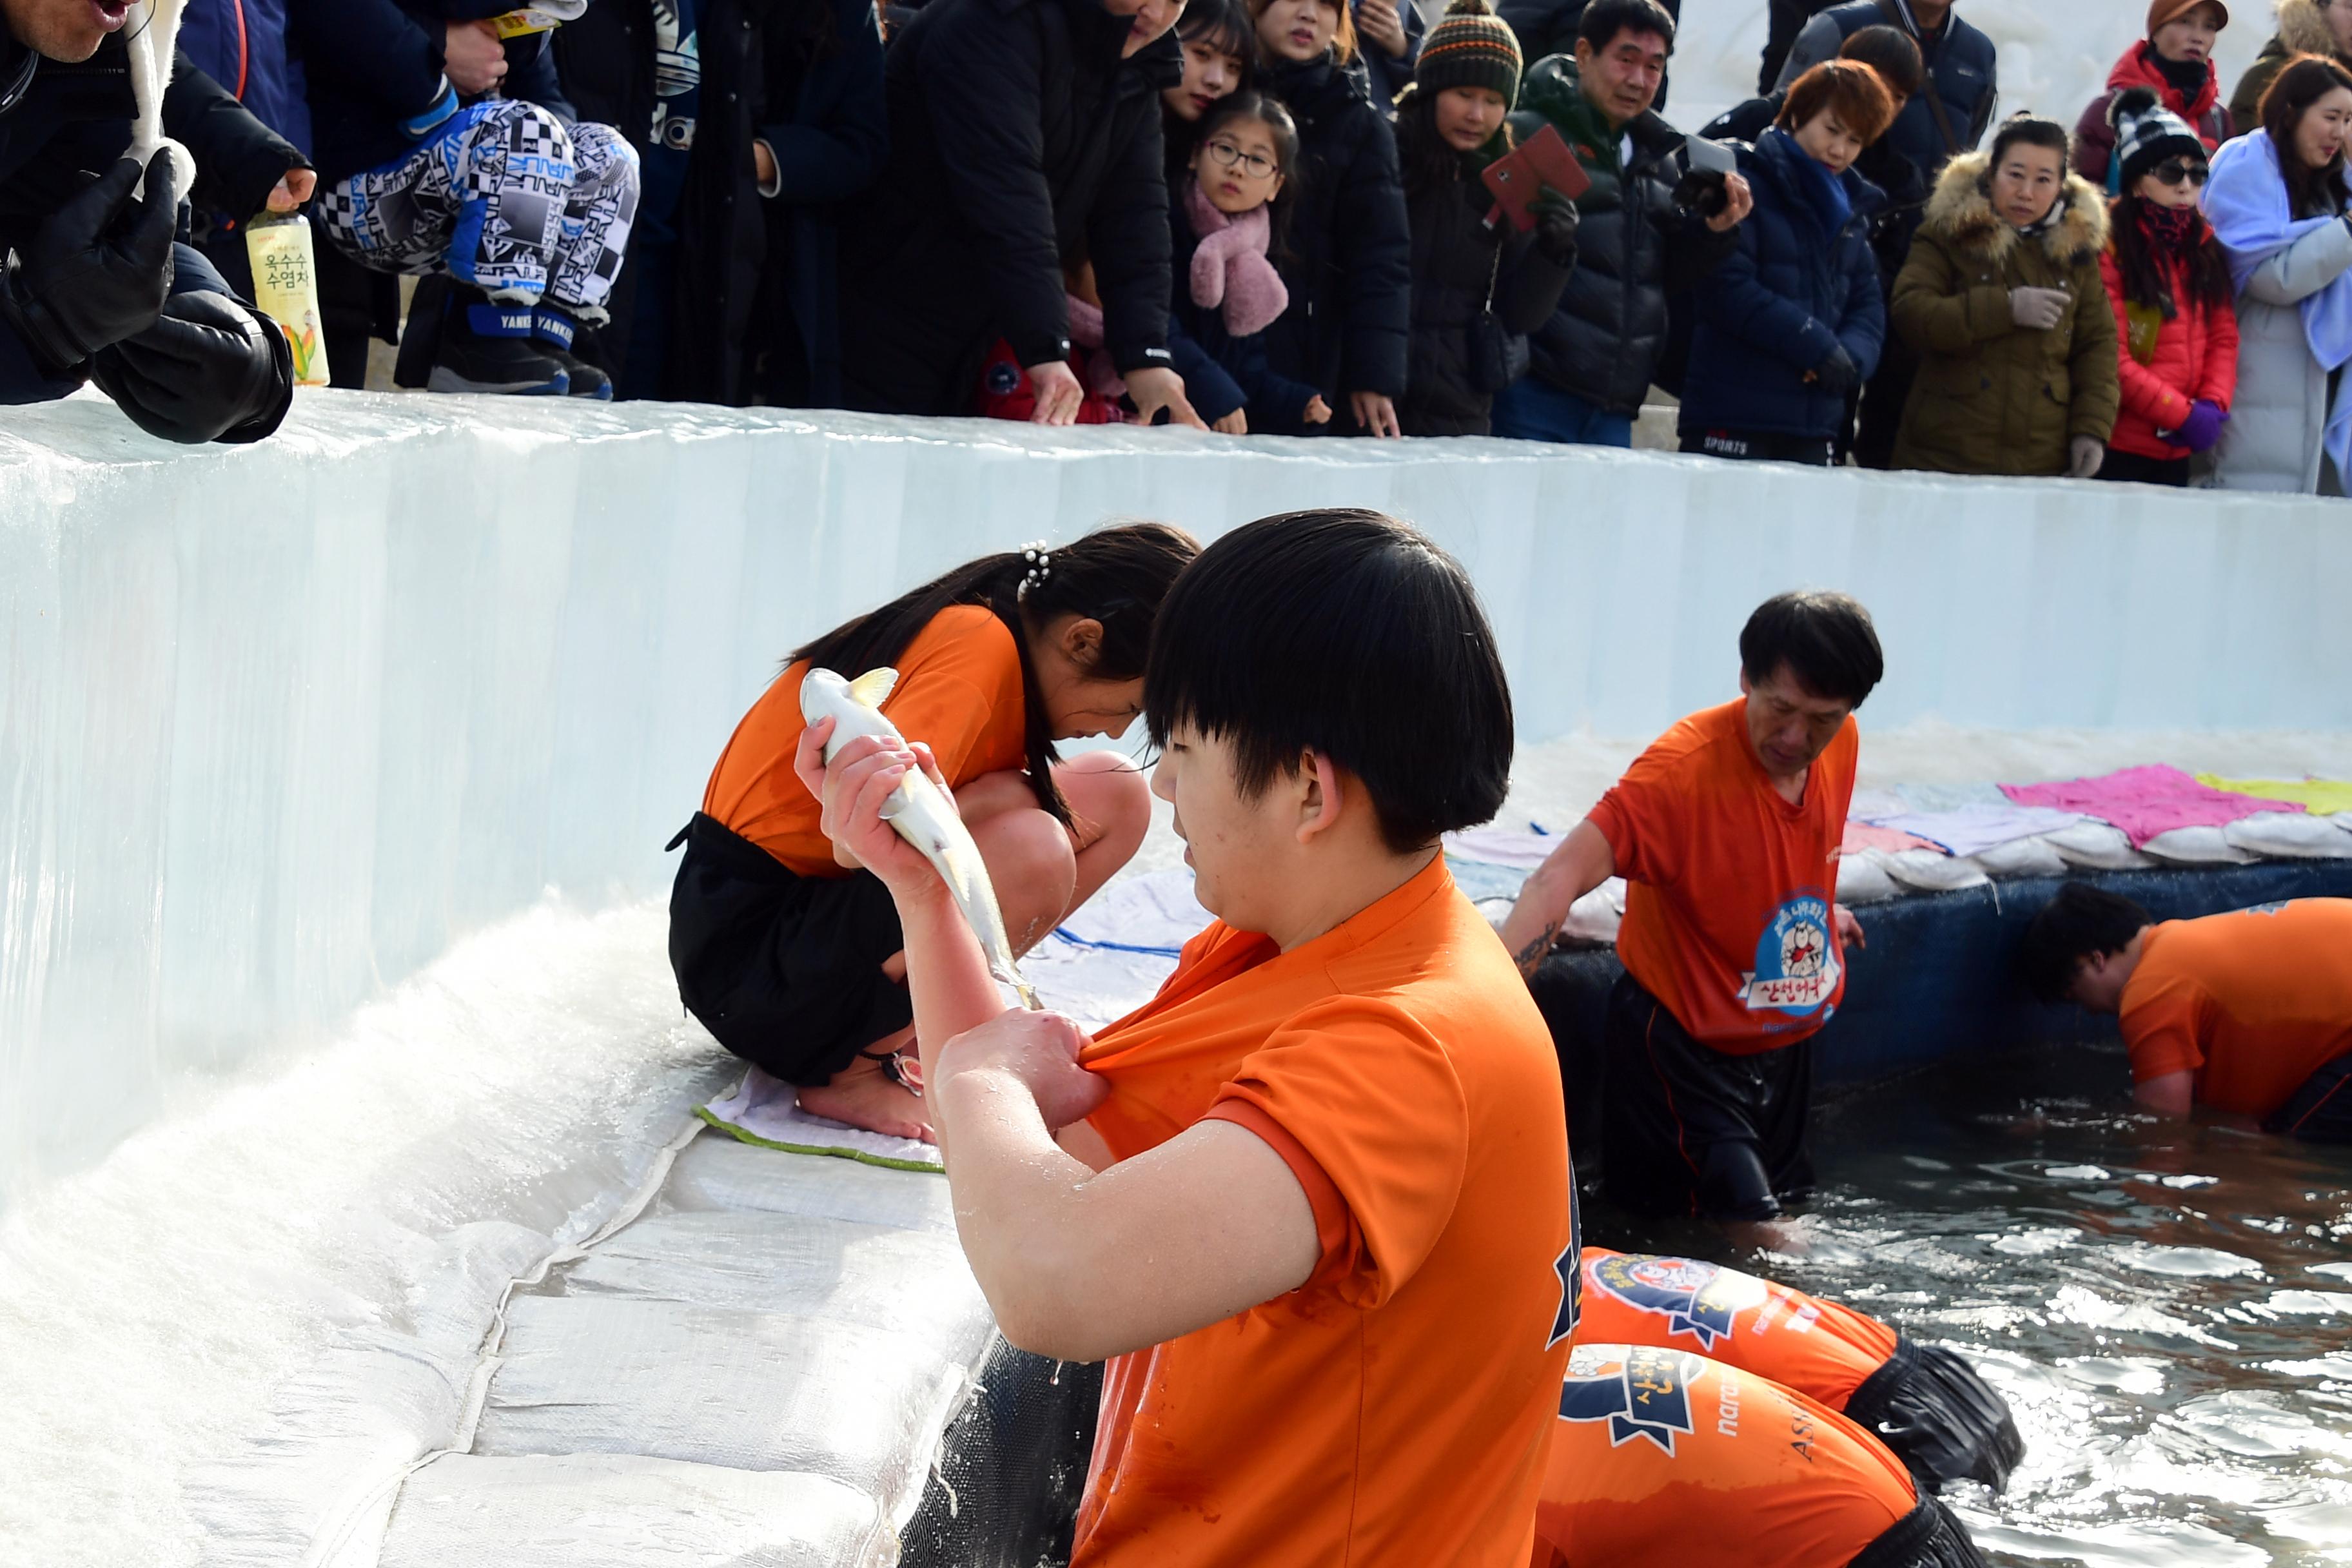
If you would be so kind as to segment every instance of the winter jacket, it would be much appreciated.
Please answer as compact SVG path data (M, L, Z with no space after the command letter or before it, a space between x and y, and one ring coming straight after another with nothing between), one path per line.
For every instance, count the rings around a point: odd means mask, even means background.
M2277 0L2275 10L2277 28L2237 85L2228 103L2234 135L2244 135L2260 127L2259 103L2271 83L2289 61L2302 53L2332 57L2347 69L2352 69L2352 57L2336 47L2320 0Z
M300 67L290 58L287 40L287 0L186 0L176 41L180 53L246 107L260 121L307 154L310 144L310 116Z
M1774 91L1796 39L1813 17L1840 0L1768 0L1768 34L1761 58L1759 95L1768 95Z
M1534 232L1516 234L1506 220L1490 228L1485 221L1494 204L1478 174L1488 157L1457 154L1451 178L1408 191L1406 198L1412 237L1412 310L1407 394L1399 405L1400 425L1407 436L1483 436L1489 433L1494 388L1480 386L1472 366L1474 324L1490 307L1503 333L1520 336L1536 331L1551 318L1573 266L1553 262L1536 247ZM1416 121L1400 120L1401 140L1418 134Z
M1887 135L1863 150L1853 168L1881 193L1882 201L1870 218L1870 243L1878 264L1882 297L1891 297L1894 283L1907 258L1911 237L1925 209L1928 190L1923 173ZM1769 94L1737 106L1706 125L1699 134L1713 141L1755 142L1775 123L1786 100L1787 89L1776 89Z
M1555 124L1593 182L1578 202L1581 214L1578 260L1552 317L1530 337L1531 374L1611 413L1629 416L1638 414L1659 367L1668 328L1667 295L1691 287L1719 265L1738 245L1736 231L1719 234L1674 206L1673 191L1685 172L1683 135L1653 111L1612 131L1580 90L1574 59L1558 56L1539 61L1528 73L1511 124L1522 142L1547 123ZM1633 142L1631 162L1621 160L1621 138Z
M1120 58L1130 24L1093 0L933 0L890 41L883 62L889 146L882 177L841 212L841 318L845 404L879 413L966 413L981 364L996 338L1006 339L1024 365L1067 358L1070 346L1064 267L1091 262L1105 309L1107 345L1121 373L1171 363L1166 339L1170 241L1161 158L1160 88L1181 79L1181 48L1171 32L1129 61Z
M1738 243L1731 257L1695 289L1696 325L1679 420L1683 431L1722 430L1830 439L1844 429L1847 389L1825 389L1805 377L1842 346L1863 380L1876 369L1884 341L1886 313L1867 230L1883 195L1853 169L1838 179L1847 209L1841 215L1813 177L1817 169L1791 137L1777 131L1735 149L1754 195L1755 211L1735 232Z
M2157 307L2127 303L2118 258L2112 244L2101 256L2102 278L2116 323L2121 407L2108 444L2113 449L2156 459L2176 460L2191 455L2189 448L2160 439L2158 432L2175 430L2189 417L2193 401L2205 399L2230 412L2237 383L2240 341L2235 310L2228 300L2214 306L2194 297L2189 290L2188 258L2176 258L2164 266L2167 286L2176 304L2176 315L2167 321ZM2210 244L2211 230L2199 218L2200 240Z
M1278 267L1289 293L1289 307L1265 335L1270 366L1277 374L1315 386L1335 413L1329 426L1280 426L1284 434L1352 430L1347 395L1362 390L1397 398L1407 391L1407 347L1411 316L1411 247L1393 132L1372 101L1361 69L1338 67L1328 56L1307 64L1283 62L1260 72L1259 88L1284 100L1297 123L1302 146L1298 178L1286 186L1283 199L1291 203L1286 254Z
M354 174L380 167L407 154L420 141L402 125L431 110L450 86L444 73L444 38L449 22L489 19L515 7L510 0L288 0L288 37L302 68L311 110L313 150L321 185L332 185ZM510 38L506 47L508 71L498 96L543 107L567 125L576 118L558 83L549 36L543 33Z
M1990 39L1961 16L1959 6L1950 12L1935 39L1921 46L1930 89L1911 98L1887 137L1932 180L1952 154L1975 150L1992 117L1998 98L1997 54ZM1869 26L1892 25L1918 37L1902 22L1897 0L1849 0L1816 16L1801 32L1776 85L1786 87L1812 67L1837 57L1848 37ZM1957 147L1948 146L1929 100L1931 94L1942 105Z
M1246 409L1249 431L1297 427L1317 387L1274 374L1269 365L1265 331L1239 337L1227 331L1223 307L1201 307L1192 302L1190 271L1199 241L1186 210L1184 185L1172 191L1169 216L1172 246L1169 342L1177 372L1184 378L1187 397L1201 418L1212 424L1238 409Z
M841 400L837 248L839 204L863 190L881 169L887 147L882 47L872 0L828 0L829 17L814 6L767 6L751 0L706 0L697 28L703 82L687 178L666 227L680 238L658 305L630 296L642 283L634 266L625 267L615 290L612 324L597 331L611 363L624 363L634 318L655 307L666 313L666 350L653 395L741 405L752 398L752 359L773 342L805 361L796 377L812 406L832 406ZM566 93L583 117L620 127L642 154L646 149L654 108L651 0L597 0L580 19L556 31L557 57ZM764 198L756 186L751 142L764 140L779 164L777 194ZM652 231L642 211L637 234Z
M2115 195L2120 193L2119 171L2112 167L2116 132L2107 117L2113 100L2126 88L2146 87L2155 90L2162 106L2180 117L2196 132L2210 153L2232 134L2229 118L2220 100L2218 74L2209 61L2203 84L2191 98L2180 94L2150 59L2154 46L2141 41L2126 51L2109 74L2106 89L2086 107L2074 132L2074 167L2083 176Z
M1521 46L1522 56L1529 68L1547 56L1562 55L1573 58L1581 20L1591 0L1502 0L1496 6L1496 14L1511 26ZM1662 114L1667 102L1668 79L1664 76L1653 109ZM1658 0L1664 9L1679 23L1682 0Z
M2216 488L2307 494L2323 492L2322 437L2331 406L2330 375L2314 354L2300 312L2301 303L2352 267L2352 225L2333 221L2320 226L2256 267L2236 299L2235 315L2239 336L2235 399L2217 452ZM2273 177L2248 159L2221 177Z
M2107 238L2106 199L2089 182L2069 174L2059 199L2063 210L2051 231L2029 240L1995 214L1983 188L1990 155L1974 154L1951 162L1940 178L1889 308L1893 325L1921 360L1892 457L1895 467L1964 474L2056 475L2066 471L2074 437L2108 441L2120 403L2116 331L2098 267ZM2021 286L2066 289L2074 303L2049 331L2015 326L2009 291Z
M1405 54L1393 58L1358 33L1358 56L1367 74L1368 88L1375 106L1392 121L1395 100L1413 79L1417 59L1427 28L1418 7L1410 0L1395 0L1406 38ZM1351 15L1360 10L1363 0L1350 0Z
M124 34L106 36L89 59L69 64L41 58L19 101L0 115L0 255L26 247L58 207L127 154L136 112ZM303 161L291 145L280 141L192 67L182 80L177 69L162 108L165 132L184 141L198 162L197 193L219 200L225 189L221 174L205 173L207 163L241 183L238 200L268 164L275 166L246 211L259 207L270 184ZM68 395L83 383L87 366L60 375L49 373L13 329L0 323L0 405L45 402ZM172 293L209 292L240 298L198 250L182 244L174 248ZM291 405L292 383L289 352L278 364L285 396L269 413L220 437L223 442L246 443L272 434ZM0 29L0 72L12 80L25 56L4 29Z

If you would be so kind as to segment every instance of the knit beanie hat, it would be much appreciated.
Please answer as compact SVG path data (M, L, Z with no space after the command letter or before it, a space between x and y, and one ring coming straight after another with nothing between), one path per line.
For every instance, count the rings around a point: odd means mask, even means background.
M1427 30L1413 76L1420 91L1427 95L1451 88L1487 88L1500 94L1507 107L1515 106L1523 68L1522 49L1510 26L1492 13L1486 0L1451 0L1443 17Z
M2210 157L2202 141L2183 119L2162 106L2153 89L2135 86L2118 92L2109 106L2107 118L2116 133L2115 156L2122 190L2129 190L2136 182L2169 156L2205 162Z
M2151 38L2159 28L2177 19L2200 4L2210 4L2219 15L2221 26L2226 27L2230 19L2227 6L2222 0L2152 0L2145 35Z

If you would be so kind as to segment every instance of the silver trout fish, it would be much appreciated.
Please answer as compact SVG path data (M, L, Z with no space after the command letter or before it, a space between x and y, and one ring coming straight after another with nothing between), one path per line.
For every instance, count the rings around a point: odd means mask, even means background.
M1013 987L1029 1009L1043 1009L1039 996L1020 974L989 874L978 848L951 799L919 767L906 773L881 809L880 816L932 864L975 933L992 976ZM882 667L850 680L831 670L814 668L805 676L799 692L803 719L812 725L828 717L835 721L824 751L827 763L852 739L871 734L898 749L906 743L892 721L880 710L898 679L897 670Z

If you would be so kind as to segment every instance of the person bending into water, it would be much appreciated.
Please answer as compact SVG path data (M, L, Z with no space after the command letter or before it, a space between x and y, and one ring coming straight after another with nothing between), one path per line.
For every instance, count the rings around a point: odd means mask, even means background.
M964 1249L1008 1339L1045 1356L1111 1362L1075 1541L1075 1568L1330 1563L1526 1568L1573 1322L1578 1247L1559 1075L1540 1018L1492 931L1447 876L1439 836L1490 818L1504 798L1513 745L1510 701L1491 634L1465 572L1420 534L1375 512L1328 510L1263 519L1211 543L1170 595L1154 637L1143 700L1160 758L1152 786L1173 808L1211 923L1151 1003L1089 1040L1066 1018L1003 1009L970 931L932 870L876 814L919 753L853 740L820 772L824 725L803 742L799 767L824 793L824 825L891 889L904 930L917 1032Z
M1026 952L1132 856L1149 826L1150 801L1142 776L1124 759L1102 752L1056 763L1054 742L1124 731L1140 709L1144 660L1160 600L1199 546L1188 534L1160 523L1107 526L1061 549L1005 552L973 561L802 647L739 725L710 776L701 810L672 843L688 845L672 894L669 952L684 1004L731 1053L798 1087L803 1110L858 1127L908 1138L930 1136L925 1108L897 1070L913 1029L898 917L885 887L821 827L819 803L793 771L804 730L799 687L811 668L827 668L850 678L892 665L901 677L883 709L903 735L927 742L984 859L1016 952Z
M2163 1117L2186 1118L2197 1103L2258 1120L2264 1131L2323 1142L2352 1142L2352 899L2315 898L2189 920L2158 922L2136 901L2085 883L2070 882L2033 918L2020 953L2028 984L2048 1002L2071 1001L2093 1011L2118 1015L2140 1108Z
M1617 951L1626 971L1610 995L1605 1029L1603 1184L1612 1201L1637 1214L1767 1222L1812 1185L1803 1142L1811 1084L1811 1037L1830 1018L1843 993L1847 944L1863 945L1860 925L1832 897L1860 743L1853 713L1883 676L1883 655L1867 611L1843 594L1794 592L1770 599L1752 615L1739 638L1741 699L1686 718L1652 744L1529 879L1502 928L1504 941L1531 981L1575 900L1615 874L1630 882Z

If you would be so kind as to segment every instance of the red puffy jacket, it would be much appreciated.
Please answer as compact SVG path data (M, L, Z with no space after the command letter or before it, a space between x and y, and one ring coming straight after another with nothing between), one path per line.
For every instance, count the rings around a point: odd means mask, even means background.
M2220 97L2218 74L2209 61L2203 84L2192 98L2183 98L2147 58L2154 46L2145 41L2135 43L2111 70L2106 90L2093 100L2081 116L2075 131L2074 165L2078 174L2116 195L2109 178L2116 133L2106 118L2112 100L2124 89L2138 86L2154 89L2161 105L2187 121L2211 153L2232 133L2229 114Z
M2171 262L2168 287L2179 306L2175 318L2165 321L2154 309L2126 305L2119 265L2112 243L2101 258L2102 276L2116 320L2122 405L2108 445L2112 449L2168 461L2189 456L2189 449L2159 439L2158 430L2177 430L2198 398L2229 410L2236 387L2239 331L2231 301L2209 304L2190 295L2185 260ZM2211 243L2211 231L2200 216L2198 229L2201 243Z

